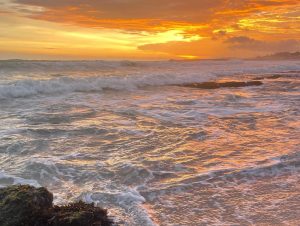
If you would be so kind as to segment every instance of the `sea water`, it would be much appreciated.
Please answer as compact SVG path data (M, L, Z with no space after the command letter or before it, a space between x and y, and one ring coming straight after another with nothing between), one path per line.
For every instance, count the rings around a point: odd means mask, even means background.
M120 61L31 61L10 60L0 62L0 187L15 184L30 184L34 186L44 186L54 193L55 203L60 204L78 200L95 203L108 209L110 214L120 225L133 226L159 225L164 226L235 225L299 225L300 218L300 61L168 61L146 62ZM218 81L248 81L259 80L264 84L260 86L233 88L203 89L181 86L185 84Z

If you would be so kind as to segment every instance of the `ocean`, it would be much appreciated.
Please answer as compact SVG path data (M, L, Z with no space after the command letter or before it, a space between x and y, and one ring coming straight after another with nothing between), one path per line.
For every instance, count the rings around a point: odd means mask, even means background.
M242 60L206 61L168 61L146 62L124 61L31 61L9 60L0 62L0 187L19 183L47 187L54 195L56 205L76 200L92 202L108 209L110 214L120 225L133 226L145 226L256 225L300 225L300 61L246 61ZM209 89L189 86L205 82L226 82L261 81L263 85L242 87L228 87Z

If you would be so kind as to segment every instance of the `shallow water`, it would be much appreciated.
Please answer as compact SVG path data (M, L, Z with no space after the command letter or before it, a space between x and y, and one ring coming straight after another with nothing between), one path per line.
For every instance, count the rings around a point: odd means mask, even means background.
M23 183L46 187L55 194L55 203L62 203L77 199L94 202L109 209L109 213L122 225L134 226L151 225L297 225L300 220L300 149L300 63L295 61L287 62L222 61L186 62L103 62L0 61L0 186ZM258 77L264 78L262 86L208 90L177 86L186 83L212 81L250 81ZM277 73L280 78L270 78Z

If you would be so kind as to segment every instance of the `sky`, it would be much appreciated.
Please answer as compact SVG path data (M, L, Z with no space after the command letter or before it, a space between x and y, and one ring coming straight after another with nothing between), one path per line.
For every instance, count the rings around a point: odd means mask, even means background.
M300 0L48 0L0 0L0 59L10 59L14 58L23 59L117 59L144 60L177 59L244 58L259 56L286 51L291 52L300 51Z

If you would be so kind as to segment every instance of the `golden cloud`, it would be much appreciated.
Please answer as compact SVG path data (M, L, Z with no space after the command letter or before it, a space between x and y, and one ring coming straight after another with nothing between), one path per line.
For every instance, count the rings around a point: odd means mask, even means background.
M49 39L43 34L53 30L53 38L56 44L39 44L49 52L59 49L65 51L64 43L73 43L73 48L78 47L77 52L91 51L84 56L92 55L97 57L97 52L92 50L95 45L78 50L86 40L93 40L98 46L109 46L116 57L119 48L122 56L152 56L196 58L224 57L233 55L244 56L249 56L262 51L268 52L286 48L287 50L298 48L297 44L300 38L300 4L299 0L174 0L103 0L99 1L89 0L53 0L49 1L39 0L3 0L0 4L0 16L2 13L2 24L7 24L9 17L18 16L19 20L11 19L16 22L6 30L0 28L0 32L12 37L9 41L20 41L16 35L23 32L28 34L24 42L30 43L37 37L41 40ZM256 42L240 43L229 43L237 37L247 37L251 40L256 40ZM27 44L29 52L31 44ZM115 41L120 41L116 46ZM241 51L237 51L239 45ZM24 18L23 23L20 18Z

